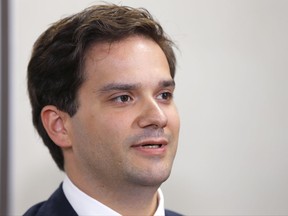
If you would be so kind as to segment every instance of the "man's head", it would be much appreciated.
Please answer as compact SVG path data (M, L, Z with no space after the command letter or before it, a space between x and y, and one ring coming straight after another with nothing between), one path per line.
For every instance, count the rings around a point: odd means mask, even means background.
M105 146L105 137L114 136L111 142L116 142L120 135L108 134L114 133L113 129L105 126L108 120L113 125L119 124L118 120L126 121L125 118L113 119L113 114L119 114L124 108L120 106L110 113L111 119L107 118L109 108L108 103L101 103L94 109L100 112L85 116L93 105L98 103L104 93L125 89L127 94L110 96L110 103L128 101L132 98L132 94L138 93L139 98L144 98L143 88L152 95L167 107L174 88L175 58L172 46L173 44L164 33L161 26L156 22L146 10L114 5L104 5L91 7L75 15L65 18L54 24L46 31L40 37L35 43L31 59L28 68L28 89L32 106L33 122L48 149L60 169L64 169L63 149L69 148L77 142L73 150L77 151L81 142L83 142L82 148L89 148L83 143L99 142ZM175 125L172 132L165 134L164 129L167 123L167 114L163 113L162 122L154 122L158 130L148 128L144 133L139 130L130 136L131 130L126 130L122 142L137 143L138 147L146 145L146 148L154 148L165 145L171 141L174 146L170 157L173 162L177 145L179 124L176 109L169 103L168 115L170 113L175 120L171 120ZM121 57L122 52L126 63L130 59L142 60L149 59L144 63L152 65L146 69L142 63L143 69L136 72L141 74L146 73L151 79L151 86L148 88L147 76L142 83L142 77L135 76L135 83L128 77L132 71L120 62L116 63L112 61ZM116 69L112 69L115 75L109 74L109 85L104 85L99 89L98 84L103 84L106 78L105 67L101 64L105 62L128 72L120 71L121 77L117 76ZM155 119L162 117L157 116L161 112L160 108L149 106L149 102L142 100L142 108L147 104L147 110L155 110ZM86 93L91 91L91 80L95 81L95 88L94 97L98 98L96 103L86 104L94 100ZM53 136L58 130L69 135L69 141ZM139 120L140 116L136 117L135 111L143 112L139 108L131 110L131 115ZM88 117L95 124L102 123L105 130L101 131L101 125L90 125ZM137 50L137 45L143 43L142 49ZM147 112L148 118L154 118L153 114ZM144 53L142 57L135 54L140 51ZM121 115L130 115L126 109ZM98 116L99 122L91 116ZM102 149L89 149L89 151L97 151ZM135 72L139 66L133 65ZM96 136L91 131L94 126ZM153 145L145 142L150 139ZM153 72L152 66L158 67ZM163 76L156 76L159 71ZM78 109L83 109L78 116ZM56 119L61 117L61 123ZM134 48L135 55L131 56ZM106 68L108 75L110 69ZM127 126L123 121L123 127ZM53 115L54 110L57 116ZM106 118L100 119L103 115ZM104 149L101 155L105 154ZM127 50L129 46L132 50ZM61 131L64 127L66 131Z

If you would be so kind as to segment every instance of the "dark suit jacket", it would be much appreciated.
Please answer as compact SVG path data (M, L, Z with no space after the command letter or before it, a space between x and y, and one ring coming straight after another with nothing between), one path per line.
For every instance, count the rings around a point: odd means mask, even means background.
M48 200L37 204L31 207L23 216L77 216L77 214L72 207L65 196L62 188L62 184L51 196ZM181 216L180 214L167 210L165 210L165 216Z

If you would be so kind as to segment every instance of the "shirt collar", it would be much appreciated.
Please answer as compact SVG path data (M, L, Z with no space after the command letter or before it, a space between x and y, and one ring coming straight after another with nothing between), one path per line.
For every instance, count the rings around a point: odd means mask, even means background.
M109 215L110 216L120 216L120 214L116 212L107 206L89 196L76 187L68 177L67 175L64 179L63 184L63 190L66 197L69 202L78 215L97 216ZM158 190L158 206L154 215L155 216L163 216L165 215L164 204L164 199L163 194L160 188Z

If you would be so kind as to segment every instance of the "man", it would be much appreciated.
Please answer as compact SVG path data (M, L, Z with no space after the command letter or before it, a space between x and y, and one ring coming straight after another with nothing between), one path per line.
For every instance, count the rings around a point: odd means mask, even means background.
M100 5L91 7L75 15L65 18L54 24L39 37L34 46L32 56L28 66L28 87L33 116L33 123L58 166L67 175L63 182L49 199L30 208L24 215L54 215L175 215L180 215L164 209L163 196L159 187L169 177L177 148L179 128L179 119L173 99L175 67L175 57L172 47L173 43L167 37L158 23L154 21L147 10L113 5Z

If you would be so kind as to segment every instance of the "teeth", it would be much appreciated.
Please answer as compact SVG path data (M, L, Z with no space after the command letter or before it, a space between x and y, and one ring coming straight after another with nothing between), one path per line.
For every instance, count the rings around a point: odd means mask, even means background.
M157 144L158 145L154 145L150 144L152 145L143 145L143 148L147 148L151 149L155 148L159 148L163 145Z

